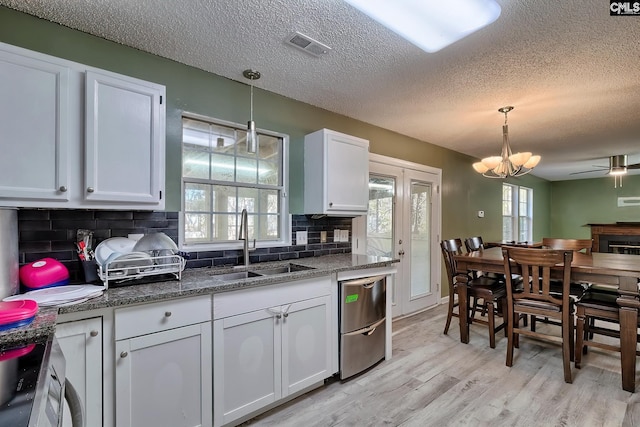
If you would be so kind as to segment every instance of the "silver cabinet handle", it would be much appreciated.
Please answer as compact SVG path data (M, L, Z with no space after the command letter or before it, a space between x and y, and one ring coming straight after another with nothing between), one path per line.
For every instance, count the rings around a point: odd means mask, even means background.
M97 330L93 330L90 332L90 336L92 337L96 337L98 335L98 331Z
M276 318L279 319L283 318L282 317L282 315L280 314L276 314Z
M126 358L128 356L128 352L124 351L123 350L120 354L121 359L122 358Z
M164 317L171 317L172 313L171 311L166 311L164 315L166 316Z
M67 187L63 185L64 186L60 186L59 189L60 192L67 192Z
M93 193L95 191L93 187L88 187L87 190L88 193Z
M288 313L290 309L292 304L288 304L288 306L283 310L281 310L283 314L284 317L287 318L289 314L290 313Z
M329 202L329 207L332 207L333 206L333 202Z

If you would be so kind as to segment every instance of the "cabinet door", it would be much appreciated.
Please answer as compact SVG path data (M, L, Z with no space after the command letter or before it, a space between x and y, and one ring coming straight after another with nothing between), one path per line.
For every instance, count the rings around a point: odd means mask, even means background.
M283 317L282 328L282 360L283 372L282 379L284 396L297 392L331 376L331 351L333 347L331 341L331 328L330 295L294 303L289 306L283 306L283 310L287 315Z
M278 400L281 395L281 334L280 321L275 316L275 311L259 310L214 321L214 418L216 427L225 424L266 406Z
M326 212L355 211L366 214L368 207L368 143L362 140L337 133L329 133L327 136L326 157L327 155L325 176L326 182Z
M61 65L0 50L0 205L22 206L21 201L65 201L69 199L68 195L69 103L69 69Z
M63 323L56 326L56 336L65 358L66 364L66 376L76 389L84 405L85 425L90 426L103 426L102 388L102 318L92 318L84 320Z
M211 322L206 322L119 341L115 344L116 426L121 427L134 426L175 427L212 426Z
M87 70L86 75L85 180L84 199L88 201L107 202L128 202L157 204L164 205L162 194L164 187L164 119L165 109L162 98L165 91L160 86L136 80Z

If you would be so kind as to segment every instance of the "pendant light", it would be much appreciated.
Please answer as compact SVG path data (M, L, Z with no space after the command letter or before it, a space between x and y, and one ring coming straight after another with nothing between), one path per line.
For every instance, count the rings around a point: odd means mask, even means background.
M250 69L248 69L243 71L243 76L251 81L250 92L250 120L247 126L247 131L246 144L248 153L256 153L257 149L258 142L258 138L255 127L255 123L253 120L253 81L259 79L261 76L260 72Z
M472 164L475 171L489 178L499 178L516 177L524 175L530 172L539 162L542 156L534 155L530 152L517 153L512 154L509 142L507 119L507 114L515 108L512 106L506 106L497 110L505 114L505 122L503 126L503 142L501 156L493 156L484 158L479 162Z

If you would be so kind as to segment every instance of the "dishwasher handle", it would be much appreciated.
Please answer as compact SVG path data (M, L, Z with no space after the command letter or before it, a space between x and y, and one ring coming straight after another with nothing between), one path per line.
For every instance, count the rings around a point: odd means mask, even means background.
M369 336L373 334L377 328L381 325L386 321L386 316L378 321L371 325L351 332L346 333L342 334L345 336L360 335L364 335Z
M368 289L372 288L376 282L386 279L386 275L380 275L376 276L367 277L346 281L341 282L342 286L362 286Z

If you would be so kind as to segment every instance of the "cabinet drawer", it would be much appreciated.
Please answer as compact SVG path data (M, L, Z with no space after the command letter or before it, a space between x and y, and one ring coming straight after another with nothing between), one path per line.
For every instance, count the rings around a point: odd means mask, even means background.
M119 309L115 310L115 339L119 340L180 327L203 322L210 321L212 316L210 295L200 297L179 299Z
M277 306L310 299L331 294L331 281L328 277L318 277L247 289L236 290L213 295L214 319L219 319Z

